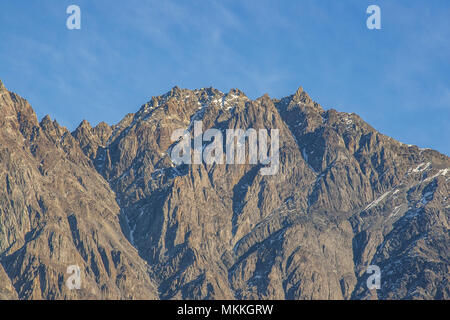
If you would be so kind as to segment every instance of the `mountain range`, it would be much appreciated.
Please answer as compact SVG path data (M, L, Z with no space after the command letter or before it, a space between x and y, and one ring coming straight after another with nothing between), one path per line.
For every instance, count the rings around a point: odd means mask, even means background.
M287 98L275 99L265 95L253 101L237 88L225 93L213 88L191 90L175 87L165 94L152 99L114 125L102 122L94 127L85 120L72 132L47 116L40 121L29 103L17 94L7 90L0 80L0 299L450 299L449 217L450 213L450 158L436 151L402 143L377 131L357 115L323 108L301 88ZM194 121L201 121L204 129L279 129L279 171L273 175L259 175L262 164L174 164L170 159L171 133L180 128L191 128ZM81 288L70 290L66 284L69 265L78 265L81 271ZM380 289L367 287L368 267L374 265L380 268Z

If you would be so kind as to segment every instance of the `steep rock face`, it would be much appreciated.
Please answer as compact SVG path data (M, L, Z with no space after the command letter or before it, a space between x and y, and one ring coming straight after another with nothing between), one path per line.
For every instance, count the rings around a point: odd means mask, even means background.
M0 93L0 188L0 274L2 293L9 282L14 288L12 293L23 299L102 298L157 298L157 293L148 276L147 267L120 231L118 216L120 209L115 201L115 195L104 180L96 171L71 134L47 116L38 124L35 113L24 99L4 89ZM69 265L77 265L81 268L82 290L70 290L64 285L69 276L66 272Z
M14 288L8 276L3 269L3 268L0 264L0 300L17 300L18 298L17 293Z
M134 114L128 114L116 125L101 123L93 128L86 120L71 134L47 116L39 124L34 113L25 100L1 88L0 179L6 183L0 184L0 265L0 298L103 298L220 299L390 299L394 298L447 299L449 295L449 235L448 231L450 158L437 152L405 145L379 133L356 115L324 109L301 88L291 96L273 100L267 95L252 101L236 88L225 94L213 88L189 90L176 87L162 96L154 97ZM172 132L181 128L193 130L195 121L201 121L203 129L217 128L225 135L225 129L279 129L279 169L275 175L260 175L261 164L209 164L175 165L169 157L176 142L171 140ZM68 291L64 284L67 265L78 264L83 272L83 289ZM367 290L368 265L378 265L381 270L381 290Z
M175 87L163 96L155 97L135 114L130 114L116 127L106 147L100 149L93 159L97 169L110 183L122 209L122 229L141 256L150 264L162 298L239 298L317 299L370 298L374 294L364 291L367 265L377 263L387 277L392 267L396 272L396 285L386 283L378 298L414 297L404 289L409 286L423 292L422 298L445 297L448 291L446 276L448 257L440 248L448 248L448 204L443 200L435 209L440 225L435 223L428 225L437 235L440 245L434 248L432 244L427 248L437 257L436 261L425 258L421 265L435 261L437 270L432 276L423 277L411 268L399 269L394 267L394 257L382 252L384 243L392 243L392 251L399 240L404 246L408 241L399 230L409 227L408 210L416 205L409 196L416 185L442 180L431 193L448 194L447 169L450 163L448 158L434 151L404 145L379 133L355 115L324 109L316 103L300 88L294 95L278 100L263 96L253 102L237 89L226 94L211 88L191 91ZM275 176L261 176L258 172L260 165L185 165L174 167L169 157L173 143L170 139L172 131L181 128L193 129L195 119L202 121L203 130L210 128L225 129L280 129L280 169ZM378 208L395 193L395 203ZM421 231L414 229L415 237L423 237L426 228ZM407 256L400 246L395 253Z
M95 158L98 148L106 146L107 142L113 131L113 129L104 122L99 123L95 128L92 128L90 124L85 119L73 133L74 138L77 140L84 153L90 158Z
M449 203L449 158L435 151L405 145L379 133L360 119L357 115L321 110L303 91L293 97L301 103L295 104L284 99L278 103L281 113L296 137L303 156L317 173L317 180L309 195L310 210L347 216L354 232L353 245L355 272L358 282L351 298L418 298L427 299L448 297L449 291L448 274L449 262L448 249L450 241L448 231ZM379 265L384 285L377 293L367 291L365 271L370 264Z

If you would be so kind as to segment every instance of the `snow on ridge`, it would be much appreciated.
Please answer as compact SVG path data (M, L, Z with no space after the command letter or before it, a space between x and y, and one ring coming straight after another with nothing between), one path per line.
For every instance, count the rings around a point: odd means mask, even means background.
M388 191L382 195L378 198L370 203L364 210L365 211L370 209L378 205L391 191Z
M412 170L412 172L416 173L424 171L430 167L431 163L432 162L426 162L428 163L423 163L419 164L416 168Z
M439 170L436 174L430 177L429 177L424 180L425 182L433 179L437 177L443 175L441 176L446 176L447 174L450 170L450 168L447 168Z
M400 211L403 205L404 204L402 204L395 206L395 207L392 211L392 212L389 216L389 218L396 217Z

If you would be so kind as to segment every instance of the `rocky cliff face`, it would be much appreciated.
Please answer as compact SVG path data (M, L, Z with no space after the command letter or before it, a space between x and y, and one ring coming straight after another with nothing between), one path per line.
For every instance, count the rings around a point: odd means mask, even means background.
M107 183L96 171L91 162L84 154L77 141L69 132L47 117L38 123L35 113L24 99L3 89L0 93L0 259L0 297L18 297L22 299L105 298L158 298L156 286L149 276L148 267L121 232L119 220L120 209L115 200L116 196ZM68 276L66 272L69 265L80 266L83 285L81 290L68 290L64 282Z
M176 87L164 95L156 97L112 127L102 123L93 128L86 120L71 134L47 116L39 124L33 111L26 101L2 87L0 94L0 269L0 298L43 299L83 298L138 299L395 299L403 298L449 299L449 198L450 158L437 152L405 145L379 133L356 115L323 109L300 88L294 95L279 100L264 96L253 101L237 89L225 94L215 89L185 90ZM174 165L169 157L174 144L170 136L175 129L193 127L195 121L202 121L203 129L278 129L280 165L276 175L259 175L260 164L209 164ZM82 266L82 290L68 290L65 285L67 265ZM368 265L378 265L381 270L381 290L368 290L366 284Z

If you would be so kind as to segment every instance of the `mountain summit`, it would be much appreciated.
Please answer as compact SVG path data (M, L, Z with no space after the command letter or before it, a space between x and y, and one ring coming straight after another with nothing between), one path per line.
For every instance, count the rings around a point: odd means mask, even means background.
M176 87L167 93L154 98L112 127L103 122L93 128L86 120L72 133L48 118L38 123L35 113L24 99L4 89L0 97L0 270L0 299L345 299L448 299L450 294L449 271L450 158L436 151L406 145L378 132L356 115L323 108L300 87L295 94L281 99L273 99L266 95L253 101L236 88L225 94L214 88L191 90ZM216 164L174 165L170 159L171 135L178 128L192 128L194 121L201 121L204 129L279 129L279 171L271 176L258 175L261 164L222 165ZM70 290L65 284L71 264L81 269L81 290ZM381 285L379 290L367 288L368 266L380 267Z

